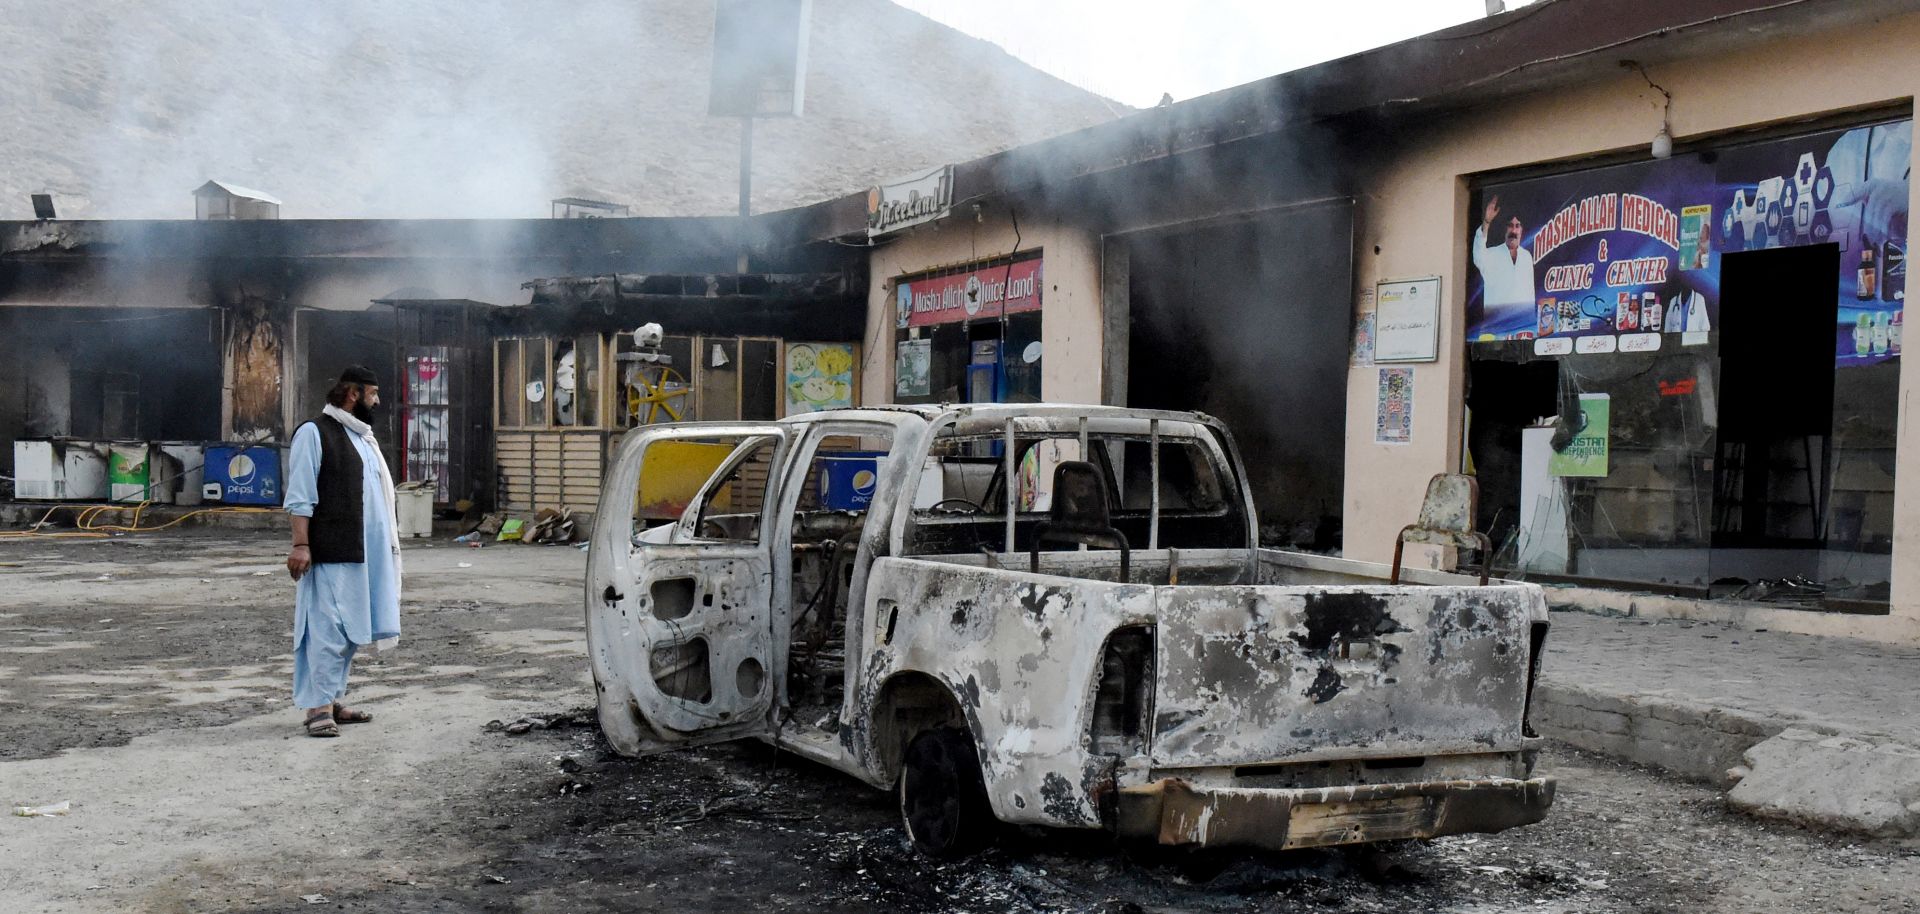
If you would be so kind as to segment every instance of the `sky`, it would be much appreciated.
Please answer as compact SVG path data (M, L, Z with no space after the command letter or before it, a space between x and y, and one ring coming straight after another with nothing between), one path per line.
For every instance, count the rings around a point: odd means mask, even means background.
M1484 17L1487 0L895 0L902 5L972 35L992 41L1022 60L1065 80L1135 107L1151 107L1166 93L1182 100ZM1505 0L1508 9L1525 5L1526 0Z

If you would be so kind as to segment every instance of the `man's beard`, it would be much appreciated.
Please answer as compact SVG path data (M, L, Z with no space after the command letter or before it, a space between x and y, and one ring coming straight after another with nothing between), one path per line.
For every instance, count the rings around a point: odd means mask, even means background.
M355 404L350 411L355 418L366 424L371 425L373 418L373 411L370 405L363 401Z

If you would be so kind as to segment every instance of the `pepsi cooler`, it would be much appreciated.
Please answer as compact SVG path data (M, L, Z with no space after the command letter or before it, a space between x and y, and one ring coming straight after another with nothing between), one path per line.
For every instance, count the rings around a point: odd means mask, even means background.
M877 482L878 458L884 457L887 452L847 451L819 457L820 467L818 484L821 504L829 510L850 511L864 511L869 507Z
M278 506L284 498L284 454L278 447L270 445L209 445L205 451L204 476L204 493L206 500L231 505Z

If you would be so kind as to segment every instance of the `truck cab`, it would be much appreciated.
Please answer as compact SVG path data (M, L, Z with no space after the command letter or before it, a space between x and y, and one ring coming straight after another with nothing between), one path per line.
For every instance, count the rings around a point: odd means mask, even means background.
M1552 802L1553 782L1532 772L1539 741L1525 719L1548 623L1539 587L1427 571L1390 584L1385 566L1260 548L1256 514L1230 433L1206 415L1108 407L1029 404L868 408L819 412L770 423L682 424L636 429L621 443L597 513L584 598L600 722L615 750L630 755L756 737L899 795L904 829L922 852L953 856L977 847L997 822L1098 829L1171 845L1293 848L1499 830L1540 820ZM664 492L694 447L725 457L692 491ZM648 527L660 504L684 504L675 521Z

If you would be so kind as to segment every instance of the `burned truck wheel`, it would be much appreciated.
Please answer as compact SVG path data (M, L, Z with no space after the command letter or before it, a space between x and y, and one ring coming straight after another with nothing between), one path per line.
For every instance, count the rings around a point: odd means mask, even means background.
M899 781L899 798L904 830L917 850L930 856L947 858L963 856L982 847L995 824L972 739L964 729L945 727L920 733L907 748Z

